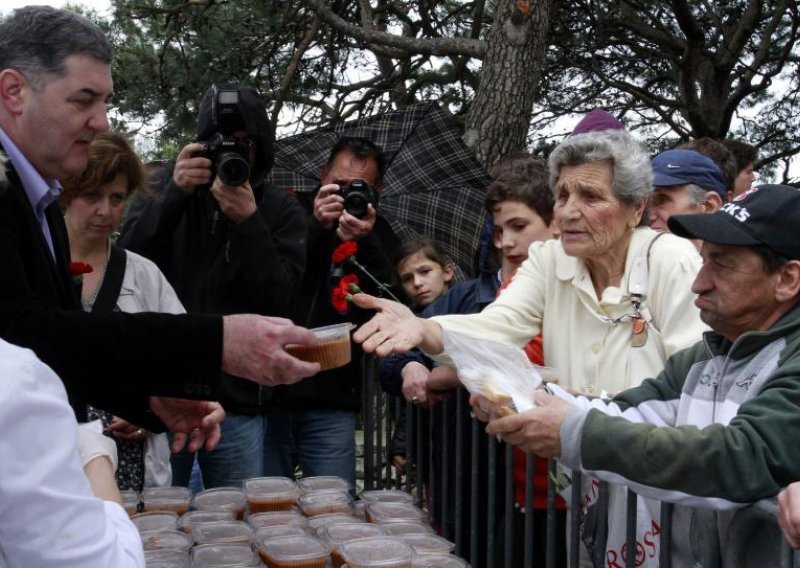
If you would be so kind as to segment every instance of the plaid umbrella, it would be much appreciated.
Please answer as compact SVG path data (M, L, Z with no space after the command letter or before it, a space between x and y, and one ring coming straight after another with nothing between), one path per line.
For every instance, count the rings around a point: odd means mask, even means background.
M281 139L276 142L275 162L270 179L276 186L300 192L313 192L319 187L321 170L332 147L341 136L355 136L370 139L383 150L387 163L378 208L380 214L387 219L398 238L404 240L416 235L424 235L439 242L463 272L472 276L475 254L485 218L483 206L486 188L491 178L462 142L458 134L449 126L445 112L435 102L411 106L384 114L346 122L334 127L305 133Z

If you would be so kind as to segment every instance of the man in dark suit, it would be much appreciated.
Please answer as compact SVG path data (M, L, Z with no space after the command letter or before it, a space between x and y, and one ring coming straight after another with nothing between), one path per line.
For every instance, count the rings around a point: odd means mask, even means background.
M113 88L110 69L112 50L101 30L84 18L66 11L38 5L15 10L0 23L0 149L9 156L8 181L0 190L0 338L31 349L60 375L71 398L96 405L135 423L154 428L157 416L176 434L173 449L190 439L190 449L213 448L219 438L219 423L225 414L218 404L197 399L215 399L221 371L269 385L294 382L317 371L319 365L301 362L284 351L286 343L313 344L313 334L287 320L251 315L218 316L150 314L88 314L81 311L76 287L68 270L69 250L64 222L55 200L61 190L57 179L81 173L86 166L89 143L95 134L108 129L106 105Z

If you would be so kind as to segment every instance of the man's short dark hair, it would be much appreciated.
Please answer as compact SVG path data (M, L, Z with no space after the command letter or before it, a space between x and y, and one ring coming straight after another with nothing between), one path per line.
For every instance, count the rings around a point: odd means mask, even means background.
M386 165L385 159L382 150L374 143L370 140L360 137L351 137L345 136L340 138L331 150L326 164L329 168L338 154L346 151L361 159L372 159L376 161L378 168L378 172L376 184L382 181Z
M75 55L86 55L108 64L112 63L113 49L102 30L83 16L70 11L46 6L29 6L15 10L0 22L0 69L14 69L22 73L34 88L38 90L46 83L48 75L63 76L67 73L65 62L68 57Z
M549 225L553 219L554 198L549 186L549 178L546 167L542 161L529 154L519 154L502 160L493 166L491 173L495 179L488 187L485 202L485 209L491 215L502 202L511 201L517 201L523 203L533 210Z
M735 180L738 175L739 171L737 167L735 158L731 151L721 142L708 137L702 137L682 144L678 147L696 151L706 156L716 163L722 172L725 179L725 185L726 191L733 191Z
M729 138L722 141L725 146L733 155L737 165L737 171L741 171L751 164L755 163L757 159L757 151L756 147L737 139L733 139Z

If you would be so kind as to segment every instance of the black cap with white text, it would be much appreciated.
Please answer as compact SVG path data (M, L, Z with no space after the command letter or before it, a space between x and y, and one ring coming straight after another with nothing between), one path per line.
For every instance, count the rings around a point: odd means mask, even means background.
M784 185L768 184L755 187L722 206L717 212L710 214L674 215L668 219L668 227L671 232L681 237L704 240L715 244L741 246L766 245L775 252L789 259L800 260L800 190Z

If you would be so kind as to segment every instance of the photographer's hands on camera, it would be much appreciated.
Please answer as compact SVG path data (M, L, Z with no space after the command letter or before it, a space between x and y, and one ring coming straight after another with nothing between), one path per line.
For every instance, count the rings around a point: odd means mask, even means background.
M188 195L192 195L198 186L211 184L210 191L218 203L221 211L224 216L237 224L243 222L257 211L257 206L254 194L248 181L237 187L228 186L221 182L219 177L214 178L212 184L212 163L210 159L196 155L204 149L204 144L192 142L183 148L177 158L172 180L178 188Z
M342 241L353 240L358 240L364 237L373 230L376 218L376 211L372 204L368 204L366 214L363 218L359 218L346 211L340 185L335 183L324 185L320 188L314 200L314 208L313 213L315 218L324 228L329 230L336 226L336 234Z

